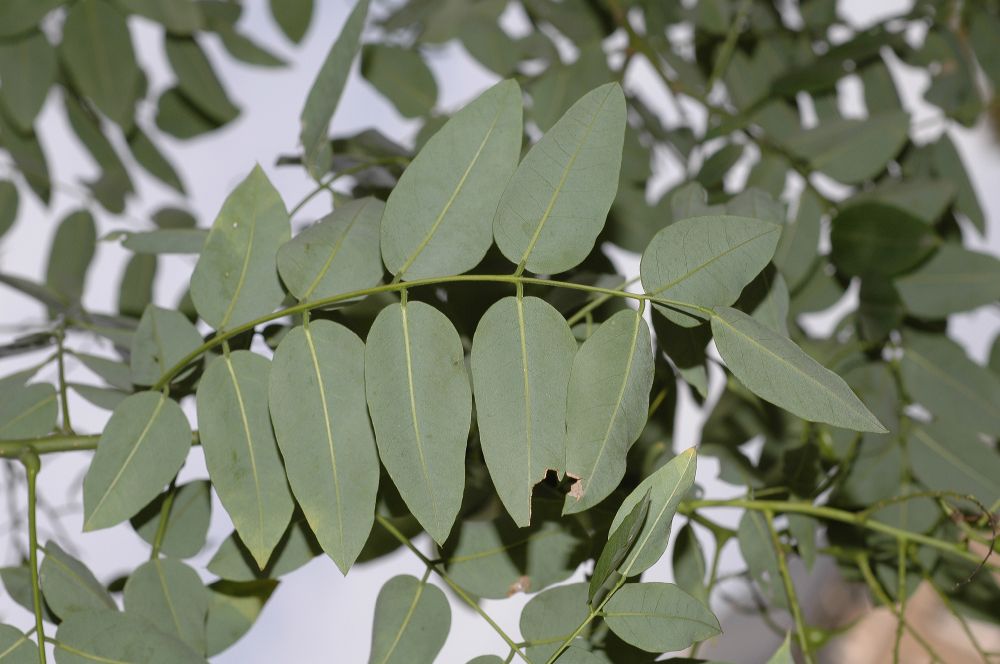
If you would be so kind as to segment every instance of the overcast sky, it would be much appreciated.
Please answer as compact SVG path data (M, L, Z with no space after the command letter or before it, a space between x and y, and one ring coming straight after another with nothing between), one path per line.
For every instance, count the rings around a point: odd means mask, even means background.
M292 46L272 22L264 0L248 0L242 21L245 31L290 61L288 68L272 70L241 65L227 56L212 37L203 41L242 114L225 128L194 141L178 141L162 135L158 138L181 174L190 194L186 202L136 168L131 170L138 189L125 218L99 215L101 235L116 229L152 228L148 214L168 202L189 207L203 227L210 225L225 196L259 162L291 208L314 186L301 169L274 167L275 156L296 150L299 112L314 77L352 4L346 0L319 0L313 23L301 46ZM364 662L367 658L375 598L382 583L398 573L422 574L423 566L405 549L375 563L355 567L346 579L325 556L284 578L251 634L214 661L229 663L296 661ZM69 211L88 204L72 184L96 173L89 156L81 149L63 117L61 101L51 94L38 124L56 185L50 209L43 209L33 195L22 190L20 215L14 228L0 243L0 270L43 281L47 252L56 224ZM148 547L127 525L80 535L81 516L77 510L63 520L75 549L104 583L134 567L148 556ZM989 129L952 131L967 160L991 225L985 238L974 245L1000 254L1000 189L996 185L1000 156ZM402 118L354 72L333 122L333 132L345 133L373 126L393 137L411 138L417 125ZM466 56L459 45L434 50L431 63L440 89L439 108L453 110L493 83L497 78ZM457 602L452 602L452 630L439 661L460 663L480 653L507 654L506 646L482 620ZM88 282L84 306L93 311L114 311L122 267L129 254L113 242L101 242ZM79 500L80 484L89 454L46 456L40 483L49 501L57 505ZM160 29L140 19L132 23L138 54L156 92L170 85L171 75L164 62ZM1000 323L996 308L976 314L956 317L951 329L977 359L983 359ZM44 323L45 311L30 300L0 286L0 340L12 336L11 324ZM194 261L189 257L161 258L156 293L158 304L171 306L185 287ZM511 635L518 635L517 622L525 595L499 602L486 600L484 607ZM936 113L918 102L924 79L895 66L906 100L919 119ZM87 432L99 431L108 415L72 395L75 428ZM696 442L702 416L688 405L682 410L675 444L678 452ZM859 24L871 19L873 8L892 14L908 2L841 2L843 11ZM203 566L232 527L217 500L208 545L194 563ZM625 85L656 100L662 92L647 66L636 63ZM713 479L718 466L709 458L700 460L699 481L714 496L734 495L738 490ZM33 618L5 597L0 597L0 621L28 629ZM330 210L326 195L317 197L296 219L300 226ZM199 448L194 448L180 479L207 477ZM73 345L89 352L108 354L110 349L91 337L73 336ZM38 360L31 356L2 363L0 373L5 375ZM637 273L638 259L619 253L614 256L628 275ZM646 573L649 580L671 580L663 562ZM70 380L91 380L88 370L70 365ZM150 127L154 109L148 102L139 109ZM727 568L740 565L733 546L726 557ZM658 192L669 184L669 171L654 186ZM517 28L518 15L507 13L506 24ZM762 654L775 646L763 639L758 645ZM706 648L702 653L723 656L727 650ZM53 380L52 369L41 372L39 379ZM193 403L185 403L185 410L194 422ZM42 527L45 538L53 534L51 527ZM744 642L741 661L749 661Z

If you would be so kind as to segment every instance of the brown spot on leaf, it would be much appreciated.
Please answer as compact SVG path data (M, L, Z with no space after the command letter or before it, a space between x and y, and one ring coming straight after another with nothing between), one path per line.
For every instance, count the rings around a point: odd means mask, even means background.
M583 494L583 480L582 478L571 473L567 472L565 475L573 481L569 488L569 495L579 501Z
M510 597L519 592L528 592L530 589L530 578L527 576L520 576L516 581L509 586L507 593L507 597Z

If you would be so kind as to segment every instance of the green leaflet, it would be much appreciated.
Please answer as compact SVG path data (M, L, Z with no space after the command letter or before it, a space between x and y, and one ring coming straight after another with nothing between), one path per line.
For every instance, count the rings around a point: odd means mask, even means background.
M46 383L37 383L26 386L13 384L5 386L0 393L0 439L17 439L38 437L50 433L55 426L58 413L57 393L53 385Z
M975 227L982 232L986 227L986 221L974 187L969 177L962 159L948 133L944 133L936 142L930 145L932 164L933 170L939 177L955 186L956 190L955 209L971 221Z
M791 646L791 634L789 633L779 648L768 661L767 664L794 664L795 661L792 655Z
M46 14L55 8L63 4L66 0L7 0L0 4L0 35L5 38L19 34L37 26Z
M35 664L38 660L38 654L37 645L19 630L8 625L0 625L0 660L5 664Z
M766 598L777 606L785 609L789 605L782 583L777 555L765 516L758 511L746 510L740 520L737 531L739 547L752 579L757 582Z
M644 291L655 297L679 301L702 307L728 306L735 302L743 289L768 263L774 254L782 228L773 223L745 217L725 216L707 216L680 220L658 232L642 255L640 270ZM687 327L701 324L704 314L685 308L675 309L657 305L657 309L674 323Z
M819 242L823 209L823 202L812 188L805 190L800 197L794 221L784 224L772 261L784 276L790 288L798 288L807 276L816 259L815 255Z
M420 302L388 305L379 314L370 330L366 347L365 372L367 399L381 460L410 511L438 544L446 540L461 504L465 479L465 452L471 417L471 395L461 341L452 323L434 307Z
M546 132L553 127L568 109L579 99L592 90L615 79L615 74L608 68L607 57L599 39L582 45L577 59L572 64L564 64L557 61L552 63L536 78L527 87L532 99L531 112L530 116L541 131Z
M92 611L106 609L117 610L116 605L106 590L83 563L66 553L54 542L49 541L44 548L44 558L40 566L40 583L46 603L53 613L64 620L77 613L88 613Z
M113 359L77 352L72 355L109 385L123 391L132 392L132 386L129 368L124 362Z
M7 180L0 180L0 237L2 237L13 225L16 220L19 206L19 196L17 188L13 183Z
M896 156L908 140L909 115L902 110L881 112L864 119L839 119L826 122L813 129L803 130L781 140L785 147L798 157L808 162L811 167L845 184L855 184L871 179L883 171L890 160Z
M140 71L137 65L130 35L124 14L106 0L82 0L72 5L64 23L60 51L61 59L77 89L92 100L99 110L125 130L132 126L135 97L140 78Z
M950 491L971 495L987 506L993 505L1000 497L1000 462L995 451L987 447L969 432L957 431L939 423L933 423L924 426L914 427L909 436L907 447L909 459L916 477L925 485L933 490Z
M300 138L304 151L303 161L308 171L317 180L328 171L331 164L332 152L327 134L329 126L347 81L351 65L358 51L370 0L359 0L346 21L339 36L330 49L310 90L300 116Z
M182 314L174 310L164 309L151 304L144 311L133 336L130 363L130 381L137 385L152 385L172 367L178 362L201 345L202 339L194 325Z
M164 132L179 139L188 139L196 137L219 128L219 124L203 113L181 93L178 87L166 89L159 97L157 103L156 126Z
M204 246L209 233L207 229L193 228L166 228L142 232L124 232L122 245L136 254L199 254Z
M362 76L393 104L400 114L407 118L414 118L429 115L437 103L438 91L437 84L430 69L425 63L420 53L415 49L382 44L368 44L362 49L361 66Z
M400 575L389 580L382 588L376 600L371 651L368 664L431 664L443 646L450 629L451 613L447 598L438 587L409 575Z
M717 348L726 364L736 377L756 395L807 420L826 423L854 430L881 433L887 431L850 389L842 379L807 355L790 340L737 310L726 307L716 307L712 317L711 324Z
M300 514L296 514L279 541L265 567L259 567L235 531L223 542L207 565L207 570L228 581L247 582L265 579L276 579L299 568L309 562L323 551Z
M594 506L612 492L624 475L626 454L645 426L654 369L654 363L649 330L640 312L629 309L618 312L604 322L584 343L574 358L567 399L566 475L576 480L566 500L563 513L576 513Z
M118 405L102 434L95 455L84 480L84 531L109 527L129 518L156 496L181 468L191 445L192 432L186 418L177 403L160 393L142 392L129 397Z
M649 652L677 651L721 633L721 628L717 619L708 608L674 584L649 582L638 584L627 584L612 596L605 606L604 619L612 631L628 643Z
M968 250L957 244L944 243L929 260L914 271L895 280L895 286L908 312L924 318L941 318L951 314L970 310L1000 299L1000 262L992 255Z
M830 258L839 270L849 275L870 276L880 278L901 273L917 265L933 248L937 241L930 226L917 217L899 208L877 202L864 202L849 205L841 209L833 220L830 238L832 248Z
M279 249L277 255L277 266L282 279L289 291L301 301L309 301L369 288L377 284L383 275L379 244L379 226L385 206L378 198L366 197L340 205L331 213L314 225L302 231Z
M71 126L79 139L100 167L100 176L85 183L100 204L109 211L116 214L122 213L125 208L127 195L133 191L133 184L121 159L104 132L102 122L96 114L71 95L64 98L65 109Z
M32 576L29 565L25 562L19 565L0 568L0 578L3 582L3 586L12 601L30 612L34 611ZM56 623L58 619L47 605L43 603L43 616L48 622Z
M154 283L157 267L157 261L155 256L143 255L136 255L129 260L123 273L119 288L118 305L118 314L134 318L140 317L148 304L152 301Z
M90 611L76 614L61 623L56 633L56 653L58 664L93 664L97 662L120 664L205 664L205 659L181 641L161 631L141 616L110 611Z
M932 225L937 222L955 198L957 188L951 182L923 177L916 177L903 180L887 180L870 190L856 194L852 197L851 202L877 202L900 209Z
M97 387L90 385L75 383L67 383L67 386L71 388L78 394L86 400L99 408L106 410L113 411L130 394L115 388L111 388Z
M575 103L527 154L508 183L499 202L493 224L493 232L500 251L520 268L541 274L552 274L565 271L579 264L591 251L615 197L619 180L626 114L624 95L618 83L608 83L590 92Z
M46 37L41 31L29 33L15 41L0 44L0 78L3 82L3 88L0 92L0 100L19 129L25 132L31 131L35 119L46 99L49 89L55 78L57 68L56 53Z
M283 338L274 355L269 386L269 403L272 420L291 488L319 542L345 575L363 547L372 528L379 477L379 464L373 435L366 408L364 343L346 327L328 321L318 320L293 329Z
M491 220L504 187L517 165L521 145L522 113L520 87L512 79L493 86L454 115L426 144L406 169L388 198L381 226L381 250L386 267L400 280L413 280L462 273L474 267L482 260L492 241Z
M540 519L537 514L533 524L527 529L520 528L502 513L497 519L487 521L463 520L456 532L448 541L441 551L449 576L465 590L476 597L491 599L504 599L519 592L534 593L571 576L585 557L584 533L571 524L552 519Z
M272 15L285 35L293 42L300 43L308 28L313 14L313 0L270 0L269 4Z
M527 641L538 642L538 645L527 646L524 651L531 662L546 662L557 649L564 639L574 631L589 616L588 583L574 583L549 589L532 597L522 610L519 623L522 638ZM585 638L588 633L584 632L581 636Z
M96 228L92 215L86 211L76 211L66 216L60 223L51 247L46 273L46 286L72 302L78 301L82 296L88 271L96 248Z
M709 598L706 583L708 571L704 552L692 525L688 522L678 530L672 553L672 569L678 586L707 606Z
M633 550L648 515L650 504L648 490L629 510L617 526L613 524L607 542L596 561L589 585L588 598L593 607L599 605L607 593L609 582L617 581L620 577L616 570L622 562Z
M960 424L962 428L992 435L1000 434L1000 411L996 408L1000 400L1000 377L969 359L962 347L945 336L907 331L903 339L903 355L900 364L902 382L908 397L922 405L936 417Z
M165 42L165 49L168 61L177 78L179 92L201 112L217 124L224 124L238 117L239 110L229 99L222 85L218 79L206 55L193 37L167 35Z
M504 659L497 655L481 655L469 660L468 664L504 664ZM33 660L27 663L32 664ZM34 656L34 651L32 651L32 656Z
M289 217L281 197L260 167L256 167L227 198L209 234L191 280L191 296L200 316L216 330L230 329L272 311L281 301L284 295L276 269L276 251L290 237Z
M530 523L532 488L551 470L562 475L565 459L566 432L565 408L569 379L577 344L565 320L557 310L545 301L534 297L521 298L507 297L493 304L480 320L475 333L471 355L471 366L476 398L476 413L483 453L496 489L507 510L518 525L524 527Z
M617 528L633 508L648 494L650 503L649 512L634 547L620 568L623 575L627 577L642 573L656 563L666 549L672 522L680 503L687 495L694 483L697 461L696 448L689 448L650 475L635 488L623 502L612 522L611 529Z
M140 15L162 24L168 32L174 34L186 35L203 28L203 17L199 4L192 0L115 0L122 8L131 13Z
M160 549L163 554L179 558L193 557L204 547L211 516L211 492L210 483L206 480L196 480L191 482L177 486ZM161 494L130 519L131 524L141 538L151 544L155 541L161 515L163 503L168 493Z
M238 533L260 568L264 568L287 527L292 514L293 502L268 413L268 380L271 364L266 358L248 351L235 351L209 363L199 384L196 396L198 420L206 464L213 484Z
M49 170L45 154L36 136L32 133L22 134L10 125L4 114L0 112L0 136L3 136L3 146L24 178L31 189L46 206L50 200L52 186L49 177Z
M145 618L165 633L178 638L199 653L204 653L207 647L206 624L210 595L194 569L178 561L158 558L144 563L133 571L124 587L124 604L127 613Z
M278 582L271 580L265 580L243 583L237 583L221 580L209 585L210 599L206 623L207 639L207 655L213 656L225 650L236 642L253 626Z

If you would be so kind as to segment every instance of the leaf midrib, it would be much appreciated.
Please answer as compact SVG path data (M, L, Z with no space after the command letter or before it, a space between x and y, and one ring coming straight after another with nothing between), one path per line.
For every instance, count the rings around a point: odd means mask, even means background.
M667 496L663 506L657 514L645 536L633 549L633 551L630 555L630 559L622 572L623 576L627 578L635 564L635 562L646 545L670 504L676 495L685 474L690 466L690 459L685 466L678 474L677 480L674 484L670 492Z
M229 373L240 414L248 449L248 455L251 465L257 499L256 503L259 528L257 534L258 544L262 546L264 527L263 502L252 437L242 393L233 366L231 358L224 355L223 359Z
M339 252L355 224L369 204L365 201L359 208L355 215L351 217L342 233L338 238L323 266L307 289L303 294L301 300L307 300L313 293L329 270L335 258Z
M622 381L616 401L605 433L596 458L586 478L586 484L578 502L583 499L603 456L614 425L618 418L631 375L631 371L637 348L637 342L642 316L639 311L634 311L635 322L630 343L630 348Z
M415 612L418 603L426 584L426 581L420 581L413 599L390 647L381 661L381 664L386 664L389 660L400 641Z
M728 328L735 334L743 338L752 345L757 347L763 352L775 358L798 374L817 386L824 392L833 397L847 409L858 415L857 406L844 399L844 397L825 385L813 376L805 372L785 358L771 350L752 337L737 328L726 320L716 311L713 315L713 319ZM875 416L862 413L864 419L873 420ZM874 433L884 433L879 430ZM823 367L817 362L817 366Z
M336 456L329 411L324 381L321 372L311 330L307 324L302 327L309 350L319 393L321 408L323 416L336 498L337 524L341 556L345 555L344 526L344 516L339 474L337 470Z
M397 273L396 278L401 280L405 273L412 265L430 242L462 189L470 173L477 163L486 145L493 133L502 111L502 105L498 104L496 112L490 126L470 162L443 208L422 240L406 260Z
M407 308L406 303L400 303L400 309L404 346L404 351L406 362L408 393L410 405L411 422L414 433L416 445L421 465L425 485L434 516L436 526L439 520L437 504L431 485L428 468L424 452L417 411L413 374L412 357Z
M609 88L605 97L600 103L594 113L575 149L563 170L558 183L554 190L529 242L519 262L519 270L525 265L539 238L543 229L547 222L571 170L584 146L587 142L601 112L613 92L613 88Z

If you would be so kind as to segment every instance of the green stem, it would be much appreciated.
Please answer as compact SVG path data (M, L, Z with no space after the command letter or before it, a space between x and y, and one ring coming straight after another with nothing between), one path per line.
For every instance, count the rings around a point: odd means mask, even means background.
M567 323L571 327L585 317L595 309L611 299L612 295L606 294L601 294L568 318ZM619 287L616 290L624 293L626 288L640 280L640 275L626 281Z
M605 605L618 590L625 584L626 577L622 575L616 583L596 607L591 607L587 616L577 627L560 645L557 649L547 661L546 664L553 664L558 658L587 627L592 622L594 618L603 615L602 611Z
M850 524L928 546L975 563L983 563L982 558L957 544L937 539L920 533L908 531L877 521L870 520L861 513L855 513L828 507L789 501L766 501L742 499L714 500L692 500L682 503L682 511L691 511L704 508L721 507L734 507L759 511L783 512L804 514L827 520ZM1000 564L985 561L985 567L1000 571Z
M385 530L413 553L422 561L429 571L431 570L439 576L459 598L471 608L490 625L512 650L524 661L530 664L530 660L523 654L517 644L478 604L474 599L467 594L465 590L455 582L429 558L419 550L405 534L400 531L387 519L380 515L376 514L375 519Z
M303 207L317 195L325 190L329 190L330 186L339 178L355 174L362 171L375 166L396 163L406 163L409 161L402 157L392 157L375 160L354 166L333 174L318 183L316 187L312 190L292 208L289 214L290 218L294 217Z
M37 556L38 543L37 532L37 515L36 482L41 463L37 455L31 451L25 451L20 455L20 460L25 469L27 477L28 503L29 561L31 575L32 593L38 645L39 659L40 664L46 664L45 641L43 618L43 608L40 587Z
M923 637L920 633L909 624L883 589L876 578L864 553L858 553L855 558L856 564L866 583L879 602L888 609L930 656L935 663L943 661L930 644Z
M714 84L725 71L732 56L739 35L752 4L751 0L743 0L739 8L737 15L731 24L725 40L720 50L714 66L705 87L707 91L711 91Z
M62 412L62 431L71 435L73 431L68 400L68 394L67 385L65 377L65 362L64 358L65 354L64 341L65 330L64 323L60 322L55 334L57 345L57 350L58 384L61 410Z
M89 435L66 435L60 434L36 438L4 440L0 442L0 458L17 458L27 450L39 455L73 451L95 450L101 437L97 434ZM199 445L201 439L196 431L192 437L192 445Z
M159 556L160 552L167 529L170 514L176 495L176 476L171 482L160 511L158 524L151 550L150 556L150 560L156 560Z
M154 391L162 390L177 375L200 356L231 338L272 320L380 293L397 292L416 287L458 283L506 283L571 289L660 304L668 307L693 309L707 316L714 314L711 309L689 303L666 299L647 294L628 293L618 290L549 279L508 275L492 275L466 274L385 284L307 302L302 302L259 317L228 330L220 332L184 357L164 373L150 389Z
M788 566L784 550L773 521L773 512L765 510L764 515L778 562L779 571L795 626L796 636L805 661L809 664L815 664L815 659L812 650L807 629Z

